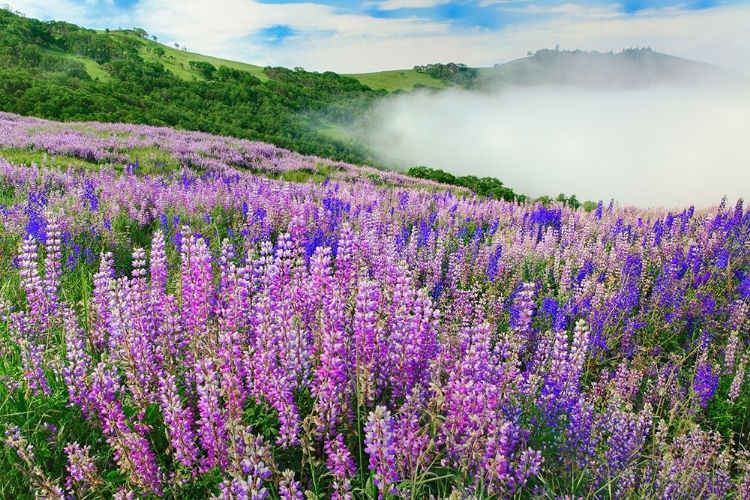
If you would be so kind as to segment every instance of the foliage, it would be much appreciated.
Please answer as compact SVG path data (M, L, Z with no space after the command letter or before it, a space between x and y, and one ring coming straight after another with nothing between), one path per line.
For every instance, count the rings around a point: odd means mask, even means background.
M462 63L455 63L451 62L446 64L438 63L414 66L414 71L426 74L447 84L454 84L466 87L470 87L477 81L478 72L476 68L471 68Z
M480 195L510 201L516 200L523 201L527 197L515 193L511 188L505 187L501 181L492 177L485 177L479 178L473 175L461 176L456 176L440 169L434 169L423 166L411 167L407 172L407 175L419 178L432 180L441 183L464 187L473 191Z

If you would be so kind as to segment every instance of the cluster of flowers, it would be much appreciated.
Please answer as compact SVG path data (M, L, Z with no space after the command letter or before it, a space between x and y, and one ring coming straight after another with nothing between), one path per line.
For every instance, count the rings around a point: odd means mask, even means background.
M232 170L226 165L149 177L112 171L74 172L23 167L0 161L0 180L15 188L16 204L2 209L4 230L24 238L16 263L26 300L6 319L19 378L0 390L51 398L61 383L67 400L104 439L98 451L73 440L65 443L65 476L55 478L38 466L20 430L9 426L5 439L45 499L87 494L107 487L106 469L118 470L118 497L176 495L202 478L219 478L212 493L216 498L303 498L304 491L331 498L449 495L460 498L512 495L677 498L750 498L750 461L741 444L749 439L742 408L750 399L747 383L750 288L750 214L741 204L675 212L599 206L591 214L560 205L518 204L475 198L417 183L398 188L341 180L296 185ZM129 247L133 259L127 274L116 268L112 253L102 250L84 310L67 300L60 283L65 274L66 234L116 232L105 224L119 213L154 229L149 248ZM125 143L143 127L87 124L88 128ZM224 139L181 133L195 141L194 150L221 150ZM178 132L142 133L161 148L177 148ZM274 424L257 425L259 410ZM219 213L225 233L204 231L218 226Z
M213 173L234 176L236 168L272 175L297 170L307 170L315 172L320 170L338 172L335 177L352 182L386 182L394 186L437 185L429 181L416 179L392 172L363 167L316 157L297 154L270 144L228 137L216 136L201 132L181 131L165 127L125 124L104 124L97 122L59 123L41 119L0 112L0 150L26 150L47 152L51 164L56 156L70 157L100 164L112 163L120 165L128 164L126 171L137 173L138 154L146 155L140 160L148 160L158 166L165 156L178 164Z

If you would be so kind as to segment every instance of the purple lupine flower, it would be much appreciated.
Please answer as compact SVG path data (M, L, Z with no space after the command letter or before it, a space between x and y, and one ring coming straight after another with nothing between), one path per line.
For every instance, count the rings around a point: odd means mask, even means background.
M245 368L242 363L242 354L241 350L242 340L239 330L244 326L241 319L244 314L242 307L241 287L239 281L239 272L232 260L234 256L234 248L226 239L222 244L222 251L220 261L220 280L221 300L217 300L217 314L219 318L218 350L217 354L220 362L222 396L226 407L226 417L228 421L234 421L238 425L241 420L245 402L248 395L243 381L246 375Z
M35 488L36 498L50 500L66 500L64 490L60 488L56 481L48 477L37 464L37 460L33 450L34 448L22 435L18 426L9 426L5 433L5 443L8 448L14 451L18 457L22 460L23 464L20 468L30 479Z
M170 443L175 451L175 456L185 467L190 467L197 462L199 454L195 441L196 437L192 427L194 423L191 408L183 405L178 391L175 374L167 373L160 380L159 398L164 419L170 438Z
M58 290L60 286L61 266L61 234L59 222L53 219L48 225L47 234L47 239L45 245L45 251L46 255L45 262L44 286L46 298L46 313L54 315L57 309L58 303Z
M201 470L206 471L218 465L224 470L228 463L226 444L228 439L226 432L224 419L219 400L220 385L218 381L214 361L209 358L197 361L195 366L198 401L197 405L199 417L197 422L199 440L203 449L207 455L202 459Z
M542 404L550 424L559 416L570 412L579 397L579 387L586 355L589 349L589 332L584 320L579 320L575 326L572 345L568 347L568 337L567 332L558 332L549 347L550 351L547 355L550 363L540 367L544 380L541 390L539 400Z
M699 406L704 409L707 407L708 403L713 397L718 386L719 376L715 374L712 365L707 361L702 359L697 365L695 376L693 384L693 389L696 395Z
M29 388L35 395L42 394L51 395L51 390L45 372L46 364L43 358L43 348L39 343L35 334L35 325L30 317L23 312L13 312L9 318L9 329L17 344L21 350L23 373Z
M181 260L181 271L183 310L183 322L190 338L203 334L206 330L209 316L214 306L214 289L212 283L213 276L211 267L212 257L204 239L194 236L186 236L187 241L183 246ZM184 232L189 233L189 229L184 227L180 234Z
M301 490L301 485L299 481L295 480L295 476L293 471L287 469L282 472L282 478L279 483L279 496L281 500L303 500L304 496Z
M80 406L87 418L93 417L87 396L88 388L87 374L92 364L91 358L86 349L86 340L84 331L79 327L74 312L68 307L64 307L62 312L66 343L66 356L68 363L63 370L64 378L68 388L69 396L69 403Z
M114 450L114 458L121 470L127 474L129 482L138 489L161 496L163 492L162 474L159 468L149 442L137 428L131 429L127 423L121 399L117 396L123 391L117 372L110 368L104 363L100 362L92 373L92 382L87 396L92 407L96 408L103 431L107 437L107 441Z
M350 500L353 498L351 488L351 480L356 473L356 464L344 441L343 435L339 434L326 440L325 445L325 450L327 458L327 466L329 471L333 477L333 489L332 500Z
M403 405L399 408L399 412L396 416L393 428L393 437L395 452L398 459L396 463L398 467L400 477L410 477L423 471L433 459L433 454L429 450L431 439L424 425L425 413L424 402L420 397L420 392L416 387L412 394L408 395Z
M638 494L652 498L694 498L698 499L725 498L734 489L732 459L720 434L714 431L705 431L696 426L676 436L669 442L668 435L668 425L661 421L656 436L656 454L654 458L653 477L639 488Z
M524 350L529 347L529 343L531 339L531 332L532 324L535 308L535 284L532 282L524 282L514 302L514 309L517 313L516 317L512 319L511 326L523 340L520 349Z
M376 282L369 280L360 280L355 304L353 337L355 354L355 373L358 395L364 403L372 403L376 396L376 380L380 376L379 361L382 357L383 346L379 345L383 340L378 338L378 329L376 325L376 315L381 298L379 288Z
M388 342L390 348L386 360L382 367L384 375L388 377L393 393L393 397L403 397L411 392L416 385L424 386L428 384L430 360L436 356L439 350L437 339L437 324L439 317L439 312L433 308L431 300L425 290L414 291L411 278L406 268L399 265L394 271L396 275L391 306L392 315L389 322L390 335Z
M21 284L26 293L31 318L38 323L42 331L46 330L48 322L48 318L46 304L46 292L38 267L38 257L36 241L32 236L28 236L23 241L21 254L19 257L19 266L20 270Z
M331 263L330 249L326 247L315 250L311 265L311 272L314 288L321 298L323 309L319 334L320 348L320 363L315 374L316 383L313 387L313 393L316 398L315 410L321 417L318 431L325 434L334 427L349 406L352 389L349 383L349 374L350 362L348 341L344 329L341 298L334 290L330 267Z
M367 422L364 427L365 437L365 451L369 456L369 470L374 471L373 483L378 489L381 500L385 491L395 495L396 491L394 484L398 479L396 468L396 458L394 445L393 418L390 412L384 406L378 405L368 416Z
M93 310L95 317L91 337L92 344L95 349L99 350L103 349L108 340L105 333L109 330L111 313L110 308L110 304L112 297L112 292L113 280L115 276L114 269L114 258L112 252L103 252L100 257L100 266L98 272L94 274L93 280L94 288L92 296Z
M166 251L166 242L164 234L161 230L157 230L153 235L150 258L150 270L151 286L152 302L154 306L158 307L162 299L166 293L166 287L168 275L168 271Z
M68 473L66 481L66 490L72 495L85 493L89 489L96 489L105 483L100 476L96 466L94 458L90 456L90 446L81 447L76 441L68 444L64 449L67 459L66 469Z
M97 211L99 208L99 200L96 195L94 183L89 179L84 180L84 188L82 198L82 202L84 207L91 211Z
M232 451L232 462L226 472L232 477L223 481L219 486L219 495L212 498L223 499L233 499L262 500L269 497L269 493L263 482L271 478L275 465L273 461L272 448L262 437L255 435L250 427L238 428L238 435L235 439L236 454Z
M652 415L650 405L646 404L643 410L638 414L619 408L618 401L613 401L604 414L599 415L595 422L594 427L598 434L597 440L604 445L604 456L596 475L600 482L604 482L609 477L615 477L627 468L638 455L651 431Z
M728 403L733 403L739 396L744 383L748 368L747 368L750 355L747 351L743 356L735 371L735 375L730 386L727 399Z
M247 382L257 401L265 400L278 412L280 427L279 437L277 443L285 447L299 443L300 421L294 397L294 391L297 386L298 378L305 370L305 359L300 353L306 341L302 332L295 325L290 282L292 278L292 264L295 251L288 234L279 236L275 256L271 257L269 245L262 245L262 258L258 263L259 280L263 283L262 291L254 297L253 315L251 320L255 335L252 360L248 364L248 374L253 373Z
M523 451L518 458L516 464L514 464L514 471L512 479L509 482L509 492L514 493L526 486L529 479L538 475L541 471L543 461L542 452L528 448Z
M28 218L25 230L27 236L33 237L37 242L46 243L46 228L47 224L45 219L44 212L46 206L48 202L47 196L45 192L31 191L28 194L28 202L24 211Z

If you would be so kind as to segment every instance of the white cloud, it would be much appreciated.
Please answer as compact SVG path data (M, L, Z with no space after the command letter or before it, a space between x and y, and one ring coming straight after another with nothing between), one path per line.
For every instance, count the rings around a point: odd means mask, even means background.
M481 0L479 4L480 7L486 7L494 5L509 5L525 3L532 1L533 0Z
M451 2L451 0L384 0L381 2L376 2L372 4L376 5L380 10L395 10L407 8L427 8Z
M393 31L389 36L380 36L372 30L340 36L310 38L303 43L292 43L274 47L273 57L284 64L318 70L329 69L342 72L363 72L412 67L416 64L454 61L476 66L487 66L523 57L527 51L553 47L558 44L564 49L598 50L604 52L631 47L651 47L656 50L681 57L714 64L750 75L750 29L750 6L742 6L678 13L668 17L652 15L598 19L573 18L569 16L554 17L543 22L529 22L494 31L486 30L460 30L430 26L434 31L413 36L408 32Z
M624 17L619 4L601 5L588 5L572 3L568 3L559 5L545 6L536 4L524 5L511 5L504 3L495 9L502 12L509 12L526 14L547 15L564 15L582 19L604 19L620 17Z
M715 64L750 74L750 6L726 7L693 11L643 13L636 16L617 15L611 6L586 9L572 5L558 7L561 11L543 21L530 21L497 30L458 28L449 23L420 18L398 19L382 19L340 12L333 8L314 4L259 4L251 1L219 0L210 4L171 1L141 0L143 26L165 39L187 44L191 49L261 64L277 64L352 73L411 67L423 63L455 61L477 66L487 66L521 57L528 51L558 45L565 49L616 51L626 47L647 46L666 53ZM269 48L252 41L252 32L277 24L289 25L297 32L288 42ZM244 46L236 42L242 38L247 41Z
M80 23L86 20L89 14L94 11L96 6L88 2L84 5L74 1L68 0L63 0L52 2L44 0L13 0L11 6L14 10L19 11L31 18L64 20L76 23Z
M316 3L266 4L251 0L141 0L128 10L114 7L111 0L89 0L84 3L67 0L16 0L13 6L33 17L60 19L95 28L141 26L164 42L184 44L192 51L263 65L300 66L317 71L362 72L411 67L417 64L454 61L476 66L489 66L521 57L528 51L560 45L564 49L618 51L623 48L649 46L658 51L715 64L750 75L750 5L728 6L692 11L671 8L643 11L635 15L624 15L612 4L587 5L572 3L546 8L508 0L480 0L484 5L495 4L496 8L523 12L524 22L496 29L462 27L447 21L422 17L400 18L378 18ZM270 48L259 32L274 25L289 25L295 35ZM379 5L428 5L445 0L385 0Z
M449 24L419 18L401 19L381 19L339 11L332 7L312 3L290 4L265 4L249 0L216 0L210 3L194 1L156 0L142 0L137 4L135 15L147 30L156 34L164 41L184 43L191 50L218 56L239 58L251 63L280 64L289 60L279 56L278 47L269 50L260 39L254 40L253 34L269 26L286 25L293 29L297 35L290 38L295 54L309 53L311 45L323 39L333 46L358 40L365 40L376 44L382 40L447 33ZM304 66L310 59L302 56L299 63L291 62L290 66Z

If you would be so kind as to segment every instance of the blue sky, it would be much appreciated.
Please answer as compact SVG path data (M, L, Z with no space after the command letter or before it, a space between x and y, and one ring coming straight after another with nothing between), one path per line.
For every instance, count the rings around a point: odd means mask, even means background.
M563 49L617 51L627 47L651 47L662 52L723 66L750 75L750 1L692 0L602 0L591 2L566 0L210 0L11 0L10 5L32 17L64 20L95 28L141 27L166 44L180 43L192 51L263 65L299 66L318 71L361 72L403 68L433 62L461 62L474 66L488 66L525 56L526 52L559 45Z

